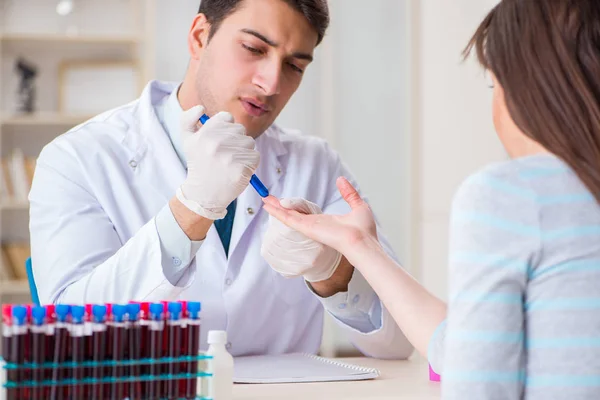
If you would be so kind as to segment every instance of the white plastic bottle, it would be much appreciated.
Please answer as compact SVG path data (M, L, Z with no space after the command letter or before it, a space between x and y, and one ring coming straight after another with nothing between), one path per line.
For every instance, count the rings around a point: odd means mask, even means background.
M208 379L208 391L209 397L213 400L228 400L232 399L233 379L234 361L232 355L226 350L227 336L227 332L223 331L209 331L207 340L209 347L206 354L214 358L208 361L208 371L214 375Z

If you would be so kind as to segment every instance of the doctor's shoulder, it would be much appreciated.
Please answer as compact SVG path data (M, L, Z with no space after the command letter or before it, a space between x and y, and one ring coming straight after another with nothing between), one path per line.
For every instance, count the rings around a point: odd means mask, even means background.
M338 154L325 139L297 129L284 128L274 124L264 133L268 136L276 140L285 148L286 152L290 155L290 159L297 159L306 166L310 163L316 167L324 167L324 164L334 164L340 162Z
M107 151L113 152L117 148L122 146L126 136L133 130L137 129L137 124L135 116L136 104L133 102L107 111L97 115L75 126L61 134L44 146L39 157L42 159L67 153L73 156L86 157Z

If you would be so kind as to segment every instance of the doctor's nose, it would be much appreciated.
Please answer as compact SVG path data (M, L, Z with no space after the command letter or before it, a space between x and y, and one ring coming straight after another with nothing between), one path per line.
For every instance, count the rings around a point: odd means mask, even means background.
M282 73L281 66L277 63L265 63L257 72L254 78L254 84L260 88L264 95L269 96L275 95L280 93L281 89L281 79Z

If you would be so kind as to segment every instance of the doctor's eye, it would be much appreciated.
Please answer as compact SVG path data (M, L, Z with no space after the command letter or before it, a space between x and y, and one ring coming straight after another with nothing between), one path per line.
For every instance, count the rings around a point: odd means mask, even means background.
M251 53L256 55L260 55L263 54L263 51L260 50L250 46L243 44L242 43L242 47Z
M301 74L305 71L301 68L292 63L288 63L289 67L295 72Z

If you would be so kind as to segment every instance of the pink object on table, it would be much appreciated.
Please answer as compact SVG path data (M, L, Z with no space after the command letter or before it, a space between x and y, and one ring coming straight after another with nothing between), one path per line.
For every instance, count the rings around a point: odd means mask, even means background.
M429 366L429 375L430 381L440 382L441 380L441 376L434 372L430 365Z

